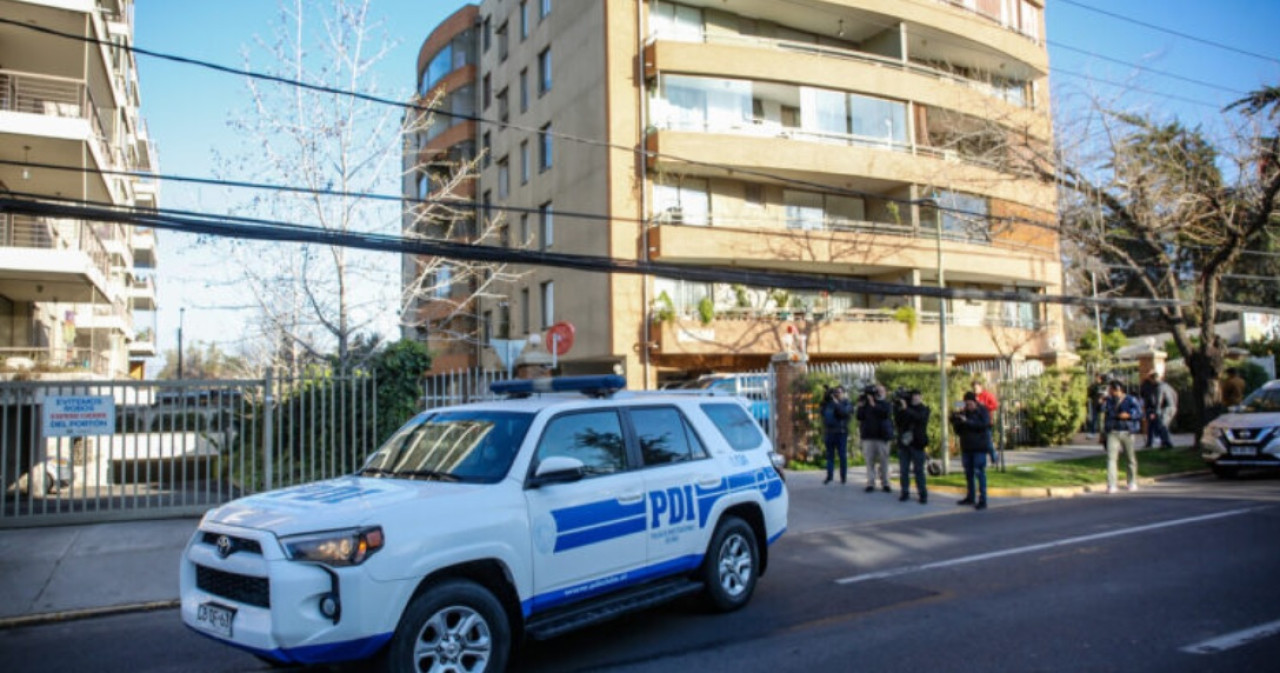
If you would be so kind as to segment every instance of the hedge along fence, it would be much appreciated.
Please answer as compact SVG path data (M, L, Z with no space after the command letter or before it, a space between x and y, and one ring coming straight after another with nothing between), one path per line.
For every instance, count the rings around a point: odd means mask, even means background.
M923 404L931 409L928 425L929 455L936 458L942 455L939 446L942 424L949 416L958 401L962 401L964 393L970 390L973 375L963 370L952 368L947 371L947 409L941 407L941 369L935 365L918 363L886 362L876 368L876 381L885 387L889 398L895 405L896 411L895 391L915 389L921 391ZM954 432L948 432L954 446Z
M1027 426L1032 444L1039 446L1052 446L1062 444L1070 440L1083 424L1087 415L1087 399L1090 376L1083 368L1065 368L1049 367L1040 377L1002 382L1007 403L1013 408L1006 408L1006 413L1017 414L1020 422Z

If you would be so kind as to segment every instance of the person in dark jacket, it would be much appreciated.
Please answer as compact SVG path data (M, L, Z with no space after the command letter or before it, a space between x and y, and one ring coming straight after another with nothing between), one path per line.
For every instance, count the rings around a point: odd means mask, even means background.
M1134 443L1134 436L1141 431L1141 420L1143 416L1143 405L1136 397L1126 394L1125 385L1117 380L1109 383L1109 395L1106 401L1104 416L1105 420L1106 446L1108 456L1107 469L1107 494L1116 492L1118 454L1123 449L1126 453L1128 461L1127 467L1128 487L1131 492L1137 490L1138 467Z
M928 497L925 476L926 450L928 442L928 422L931 410L923 403L921 392L917 390L911 390L909 400L899 399L894 419L897 431L901 491L899 501L907 501L910 496L910 478L914 473L920 505L926 504Z
M833 481L834 465L837 454L839 458L841 483L847 483L847 455L848 427L852 413L852 406L842 385L828 390L820 408L824 429L824 441L826 448L827 475L824 485Z
M856 415L859 425L860 442L866 464L866 492L874 492L877 476L884 492L892 492L889 482L889 469L888 465L891 441L893 436L893 409L887 399L884 386L874 385L866 388L863 395L859 397L856 409Z
M963 407L952 414L950 420L960 444L967 489L965 498L957 502L958 505L974 505L976 510L982 510L987 508L986 468L988 456L994 454L994 448L992 440L990 414L986 407L978 403L976 394L971 391L965 393Z

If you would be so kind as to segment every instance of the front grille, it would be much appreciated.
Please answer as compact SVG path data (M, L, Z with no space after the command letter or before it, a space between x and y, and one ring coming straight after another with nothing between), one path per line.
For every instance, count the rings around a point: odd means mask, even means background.
M241 603L264 608L270 608L269 580L266 578L242 575L219 570L196 564L196 584L199 589L208 593Z
M229 554L242 551L261 555L262 551L261 547L258 541L250 539L231 536L227 536L230 543L230 549ZM216 547L221 534L205 531L202 535L201 541L206 544Z

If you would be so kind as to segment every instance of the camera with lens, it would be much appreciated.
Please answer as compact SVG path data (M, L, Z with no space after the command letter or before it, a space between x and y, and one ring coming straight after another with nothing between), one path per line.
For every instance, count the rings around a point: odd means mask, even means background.
M903 388L896 388L893 394L895 400L906 403L910 403L911 399L914 395L919 394L919 391L913 389Z

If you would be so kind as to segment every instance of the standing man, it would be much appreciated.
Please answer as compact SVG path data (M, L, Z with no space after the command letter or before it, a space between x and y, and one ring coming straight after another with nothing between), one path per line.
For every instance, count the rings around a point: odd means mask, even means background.
M926 449L928 442L928 424L930 408L923 404L922 395L919 390L911 390L909 400L897 399L898 406L895 418L899 458L901 492L899 500L904 502L909 499L911 475L914 473L920 504L927 504L928 495L925 478Z
M978 402L976 394L971 391L964 394L963 408L953 413L950 420L959 440L967 489L965 498L957 502L958 505L974 505L976 510L982 510L987 508L986 468L988 456L994 454L994 448L992 443L990 415L986 407ZM975 485L977 498L975 502Z
M1128 488L1131 492L1137 490L1138 467L1134 443L1134 435L1140 431L1140 420L1143 414L1141 402L1133 396L1126 393L1124 384L1113 379L1108 385L1108 396L1104 410L1107 457L1107 493L1116 493L1118 453L1123 449L1126 453L1128 462L1127 466Z
M1097 373L1093 384L1089 388L1087 394L1087 419L1085 431L1090 437L1102 433L1102 415L1108 389L1107 383L1103 374Z
M1160 379L1159 373L1151 372L1150 379L1156 384L1156 392L1153 405L1147 409L1146 415L1148 420L1147 447L1153 446L1153 436L1160 441L1161 449L1171 449L1173 445L1170 435L1169 427L1176 413L1177 407L1177 393L1169 383Z
M1139 389L1139 399L1145 412L1143 417L1142 430L1145 434L1145 442L1143 448L1147 449L1151 448L1154 429L1151 416L1156 408L1159 386L1158 372L1152 371L1141 383Z
M841 483L847 483L847 454L848 426L852 410L844 386L837 386L833 389L828 389L820 409L824 426L824 441L826 448L827 477L823 484L828 484L833 480L834 464L838 452Z
M889 444L893 436L892 407L886 399L885 388L880 385L872 385L864 389L864 393L859 399L856 413L859 424L860 439L866 466L866 492L874 492L877 473L883 490L891 493L888 477Z

